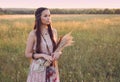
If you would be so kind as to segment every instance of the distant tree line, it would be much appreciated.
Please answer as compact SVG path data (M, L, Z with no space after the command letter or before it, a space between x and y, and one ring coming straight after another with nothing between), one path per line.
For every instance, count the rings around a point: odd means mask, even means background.
M31 9L27 8L29 9L25 8L3 8L5 9L0 8L0 14L33 14L35 9Z
M57 9L50 9L51 13L54 14L120 14L120 9L107 9L109 8L103 9L59 9L55 8ZM35 9L25 8L0 8L0 14L34 14Z

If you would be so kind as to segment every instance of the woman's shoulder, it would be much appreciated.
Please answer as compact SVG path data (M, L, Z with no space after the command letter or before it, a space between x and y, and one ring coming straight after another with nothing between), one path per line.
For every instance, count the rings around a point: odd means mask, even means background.
M51 27L53 28L52 29L53 33L57 33L57 32L56 28Z
M54 35L54 39L58 40L57 39L58 35L57 33L57 30L54 28L52 28L53 34Z
M35 37L35 31L37 30L32 30L31 32L30 30L29 36L31 37Z

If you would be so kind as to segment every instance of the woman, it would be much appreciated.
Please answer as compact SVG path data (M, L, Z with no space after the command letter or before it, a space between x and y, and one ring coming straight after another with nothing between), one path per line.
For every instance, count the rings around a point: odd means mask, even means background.
M34 30L32 30L29 34L27 41L26 49L25 51L25 55L27 58L31 58L32 60L31 64L30 65L30 70L28 75L27 82L58 82L60 81L59 78L58 64L57 61L59 58L61 54L61 52L59 52L53 53L56 47L57 37L57 31L53 28L51 28L51 21L50 12L48 8L40 7L42 8L38 8L35 13L35 23ZM43 63L41 65L41 62L45 62ZM37 61L40 60L40 62Z

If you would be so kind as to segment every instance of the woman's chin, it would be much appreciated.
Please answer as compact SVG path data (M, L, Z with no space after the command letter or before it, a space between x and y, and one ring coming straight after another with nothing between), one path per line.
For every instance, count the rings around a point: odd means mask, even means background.
M46 23L46 25L49 25L51 23Z
M52 24L49 22L47 22L42 24L47 25Z

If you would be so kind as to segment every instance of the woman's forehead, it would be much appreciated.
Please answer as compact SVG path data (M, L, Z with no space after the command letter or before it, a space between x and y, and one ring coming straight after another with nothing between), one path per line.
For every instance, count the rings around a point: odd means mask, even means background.
M48 9L44 10L41 14L43 15L48 14L50 14L50 11Z

